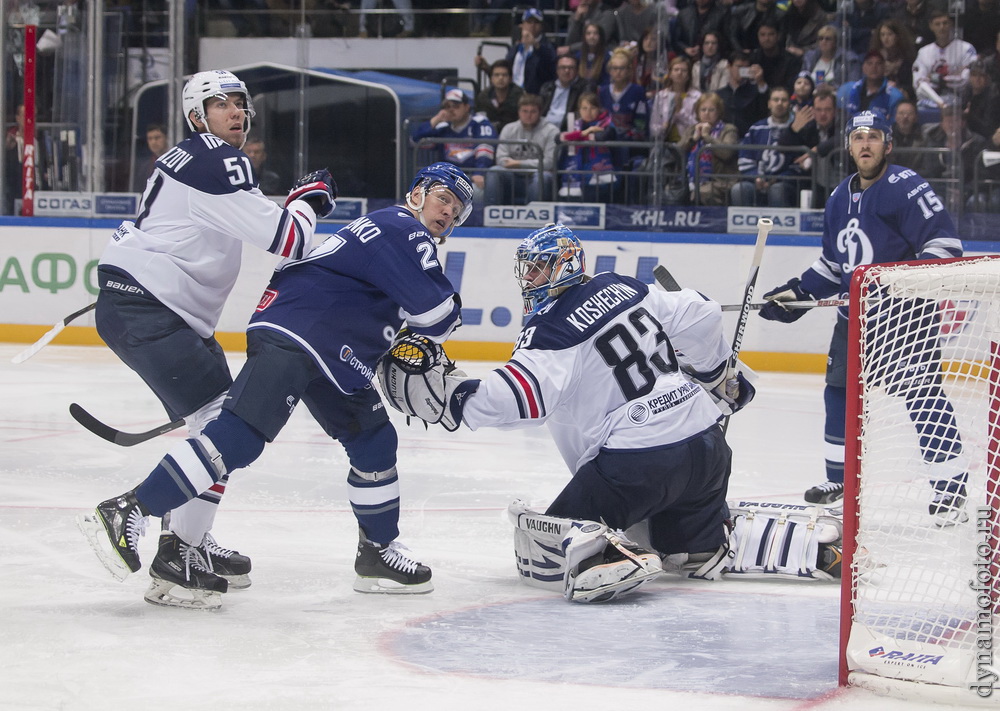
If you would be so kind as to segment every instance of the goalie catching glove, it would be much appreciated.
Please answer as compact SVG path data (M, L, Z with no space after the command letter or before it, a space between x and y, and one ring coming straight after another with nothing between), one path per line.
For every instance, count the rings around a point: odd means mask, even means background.
M414 334L406 334L398 338L377 363L376 374L383 393L391 406L403 413L420 419L429 424L441 424L449 431L455 431L461 423L466 398L478 389L481 380L467 378L446 355L440 345L422 336Z
M295 200L302 200L311 206L318 218L324 218L330 215L336 207L335 199L339 196L337 186L329 170L324 168L302 177L297 181L289 193L284 204L285 208Z

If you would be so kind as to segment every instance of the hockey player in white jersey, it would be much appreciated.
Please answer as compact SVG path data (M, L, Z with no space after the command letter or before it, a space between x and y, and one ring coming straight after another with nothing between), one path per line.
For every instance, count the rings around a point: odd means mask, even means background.
M114 233L99 262L96 325L102 340L154 390L172 420L184 418L190 437L198 437L205 425L217 416L232 379L223 350L214 337L217 322L239 272L244 243L292 259L301 257L310 245L318 219L333 211L336 188L328 171L319 171L297 182L282 208L261 194L251 161L242 151L254 112L248 89L240 79L226 70L196 73L184 86L182 100L185 118L193 133L158 159L144 190L137 219L123 222ZM175 586L220 590L249 587L250 558L219 546L209 532L228 478L223 477L196 499L172 512L161 533L158 552L149 570L153 581L146 595L151 602L159 599L159 588ZM104 531L99 516L80 523L93 534L96 527Z
M220 414L200 432L173 448L137 488L96 506L90 538L98 555L110 571L133 572L140 567L136 541L147 515L161 516L214 489L231 471L251 464L280 431L301 399L325 431L345 447L351 466L347 476L349 495L360 529L354 590L366 593L423 593L432 591L431 569L410 557L398 542L399 488L396 466L397 436L372 381L375 365L404 323L408 331L436 343L444 342L460 323L460 301L439 262L435 244L468 218L472 208L473 183L452 164L437 163L419 171L403 204L374 211L345 226L304 257L282 261L264 292L247 332L247 361L228 392ZM156 602L202 608L220 606L222 589L210 587L189 591L192 596L176 601L161 586Z
M804 579L831 578L817 569L821 545L839 538L838 525L822 526L826 541L813 534L820 519L828 524L832 516L800 506L783 507L740 503L734 526L725 502L732 458L718 421L748 404L755 391L742 373L728 373L729 346L722 332L721 306L690 289L669 293L652 289L636 279L609 272L590 277L585 274L585 253L577 236L564 225L550 225L529 235L517 248L515 269L528 318L509 361L480 381L449 372L447 362L420 369L401 347L392 349L379 364L379 381L390 403L405 412L454 430L457 426L513 428L546 424L573 478L543 513L516 501L510 508L519 573L527 584L561 591L567 599L580 602L606 601L632 591L663 572L660 556L676 567L688 563L692 576L715 579L723 573L781 575ZM622 531L646 521L652 551L633 543ZM420 339L410 339L410 352L421 349Z

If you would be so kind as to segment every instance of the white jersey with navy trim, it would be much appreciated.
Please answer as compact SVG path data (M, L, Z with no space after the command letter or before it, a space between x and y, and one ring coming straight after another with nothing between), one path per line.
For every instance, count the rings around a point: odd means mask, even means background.
M510 428L547 423L561 455L574 473L601 450L638 450L666 446L688 440L716 424L721 414L709 395L678 368L708 374L726 361L731 351L722 334L720 305L689 289L669 293L652 289L633 278L605 272L568 290L530 319L521 333L510 361L484 378L477 392L468 397L462 420L473 430L486 426Z
M244 242L284 257L301 257L310 244L317 225L313 209L303 201L293 201L285 210L260 193L249 157L212 134L194 134L161 156L148 180L135 221L126 221L115 231L99 262L122 271L181 317L202 337L211 337L240 270L242 246Z

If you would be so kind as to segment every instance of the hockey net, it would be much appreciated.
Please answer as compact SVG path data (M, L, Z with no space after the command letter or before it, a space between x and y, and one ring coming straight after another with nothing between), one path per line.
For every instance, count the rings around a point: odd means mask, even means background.
M1000 257L865 266L855 271L851 292L849 347L840 682L894 695L973 704L1000 705L1000 653L998 575L1000 568L998 507L1000 459Z

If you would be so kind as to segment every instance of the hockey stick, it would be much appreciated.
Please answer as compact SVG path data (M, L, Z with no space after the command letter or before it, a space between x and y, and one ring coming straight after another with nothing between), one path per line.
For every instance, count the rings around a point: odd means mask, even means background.
M818 300L792 301L784 301L780 303L784 308L798 309L807 309L825 307L840 307L849 305L849 299L820 299ZM653 269L653 274L657 282L667 291L679 291L681 288L678 283L664 266L659 265ZM742 311L744 304L729 304L720 306L723 312ZM759 310L771 302L758 302L749 304L749 310Z
M79 310L72 313L57 323L37 341L27 348L14 356L10 361L16 365L30 358L51 342L70 322L94 309L97 303L92 303Z
M654 279L668 292L679 291L682 289L681 288L676 280L672 276L668 270L662 265L657 265L653 270Z
M824 307L840 307L849 305L849 300L845 299L823 299L819 300L793 301L785 301L779 302L783 308L800 309L808 309ZM744 304L732 304L721 306L723 312L734 311L739 311L744 308ZM771 302L759 302L749 304L749 310L759 310Z
M105 440L121 446L128 447L135 445L176 429L184 425L184 419L179 419L141 433L127 433L111 427L99 421L76 403L72 403L69 407L70 415L86 429Z
M773 221L768 218L759 218L757 226L757 236L751 264L745 288L744 295L732 344L732 353L729 359L727 379L736 377L739 353L741 348L745 330L752 304L752 299L768 234L773 226ZM724 436L728 428L729 416L724 419L722 430Z

